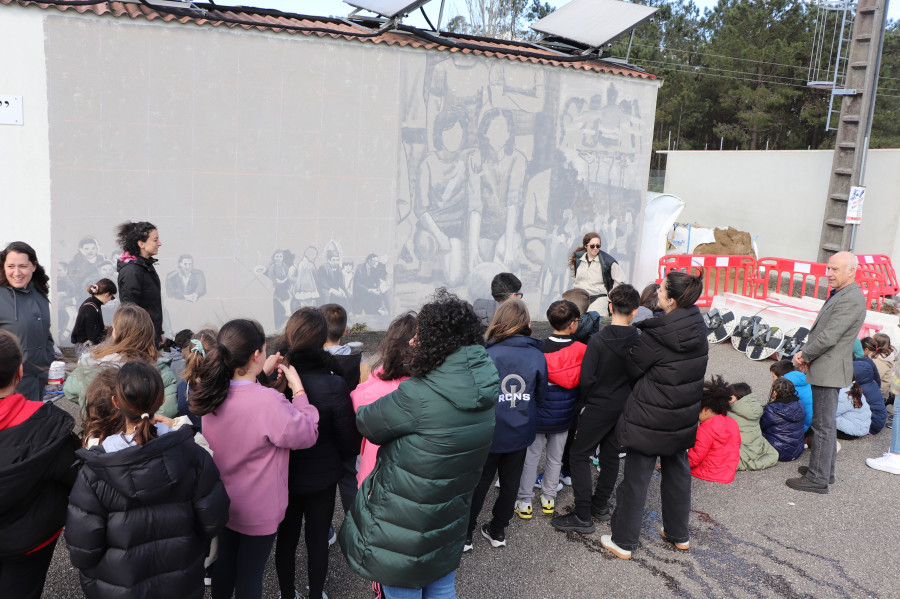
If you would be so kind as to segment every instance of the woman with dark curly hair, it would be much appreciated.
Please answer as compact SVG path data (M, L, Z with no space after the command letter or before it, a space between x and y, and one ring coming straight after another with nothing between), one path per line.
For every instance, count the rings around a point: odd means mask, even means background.
M38 261L34 249L24 241L10 242L0 254L1 269L0 274L0 330L7 330L17 338L24 354L23 365L23 375L16 390L30 401L41 401L48 378L49 367L54 358L53 339L50 330L50 318L48 276Z
M162 346L163 340L161 289L160 280L154 266L157 261L154 257L162 246L156 226L143 220L142 222L126 222L118 226L117 239L123 252L117 263L119 296L122 303L133 303L148 311L154 326L157 344Z
M365 479L340 532L341 548L352 570L367 578L381 583L385 597L439 596L454 597L455 573L461 559L473 491L490 448L494 425L494 408L499 392L498 373L482 344L482 327L471 305L442 289L418 313L416 335L409 341L413 351L408 366L413 377L401 383L395 391L372 404L359 407L356 419L359 430L368 441L380 445L374 471Z

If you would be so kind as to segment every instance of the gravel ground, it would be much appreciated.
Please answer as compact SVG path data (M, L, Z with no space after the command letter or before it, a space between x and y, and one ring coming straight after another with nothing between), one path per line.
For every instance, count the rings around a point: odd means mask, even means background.
M528 522L515 517L507 532L508 548L492 549L485 539L476 538L474 551L464 556L457 576L457 593L464 598L516 597L590 599L598 597L764 597L825 599L829 598L900 597L900 582L894 562L900 528L894 503L898 496L900 477L868 469L864 458L878 456L889 449L891 430L886 428L881 434L843 443L837 464L837 481L828 495L795 492L783 485L786 478L796 476L796 466L807 463L807 455L761 472L738 472L735 482L725 485L694 479L690 552L680 552L660 540L655 528L660 521L658 475L654 475L646 507L641 547L630 562L617 559L599 548L599 535L608 533L608 524L599 524L593 535L556 532L549 524L549 518L538 515ZM771 381L768 369L770 361L752 362L726 344L712 347L707 375L722 374L729 382L746 381L761 397L767 393ZM349 570L337 545L330 548L330 569L325 589L331 599L372 597L365 581ZM71 567L64 544L58 545L43 597L60 599L82 597L77 572ZM279 597L271 558L264 582L264 598ZM557 511L563 513L572 510L572 490L566 487L557 498ZM298 582L306 579L306 551L301 543L297 558ZM483 514L488 515L495 495L492 488ZM377 342L377 336L365 340L369 353ZM74 406L61 399L57 405L74 411ZM338 507L334 523L338 527L343 515ZM535 322L535 336L546 332Z

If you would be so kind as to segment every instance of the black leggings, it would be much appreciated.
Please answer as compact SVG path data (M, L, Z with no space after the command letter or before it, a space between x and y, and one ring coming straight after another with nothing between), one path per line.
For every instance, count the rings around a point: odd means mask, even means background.
M480 478L473 495L468 528L468 536L472 536L495 473L499 474L500 489L492 509L492 519L490 523L492 533L502 533L508 525L512 517L520 480L528 447L514 452L501 454L489 453Z
M303 522L305 520L305 540L307 556L310 599L321 599L327 573L329 553L329 533L335 506L336 483L322 490L306 494L290 494L286 514L278 529L275 554L275 566L282 598L294 597L295 584L296 554Z
M14 597L18 599L40 599L42 594L46 577L54 552L58 537L42 548L26 555L16 557L0 559L0 589L4 597Z
M276 534L261 536L246 535L225 527L219 536L218 557L213 567L211 596L215 599L230 599L233 595L238 599L261 599L263 574Z

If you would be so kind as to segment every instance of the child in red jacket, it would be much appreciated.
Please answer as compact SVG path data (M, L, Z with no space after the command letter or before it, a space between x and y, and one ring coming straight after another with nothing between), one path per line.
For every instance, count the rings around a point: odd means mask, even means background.
M688 450L688 455L692 476L714 482L729 483L733 481L740 459L740 450L741 440L739 427L735 420L726 416L730 408L730 395L727 385L720 376L716 376L705 383L701 402L700 423L697 433L695 445Z

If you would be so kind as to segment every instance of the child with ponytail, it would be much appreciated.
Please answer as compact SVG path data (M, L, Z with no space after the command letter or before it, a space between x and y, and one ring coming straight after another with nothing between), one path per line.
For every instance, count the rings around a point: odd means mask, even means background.
M114 299L117 292L117 287L109 278L103 278L86 288L89 296L80 307L71 334L71 340L75 346L76 352L80 355L89 349L101 343L106 335L106 331L101 307Z
M260 599L262 592L262 578L279 524L284 518L288 502L288 467L290 450L312 447L317 441L319 415L317 409L310 405L297 372L293 367L280 364L279 353L266 359L265 335L259 324L250 320L238 319L227 322L219 332L214 347L207 351L195 380L190 381L189 403L192 413L202 417L203 432L212 449L231 503L227 525L219 538L219 556L212 573L212 596L225 598L234 595L239 599ZM292 402L276 390L262 386L256 379L262 371L269 375L277 368L291 390Z
M169 595L201 599L204 594L204 559L208 543L222 528L227 520L229 501L215 465L208 453L194 443L190 426L173 432L164 424L154 422L154 415L164 400L164 385L158 369L144 361L126 362L116 373L112 403L121 415L121 429L111 434L99 429L102 440L96 448L77 451L83 465L70 497L65 535L72 564L79 569L82 588L88 599L111 597L151 598ZM85 429L91 428L94 423L86 422Z

